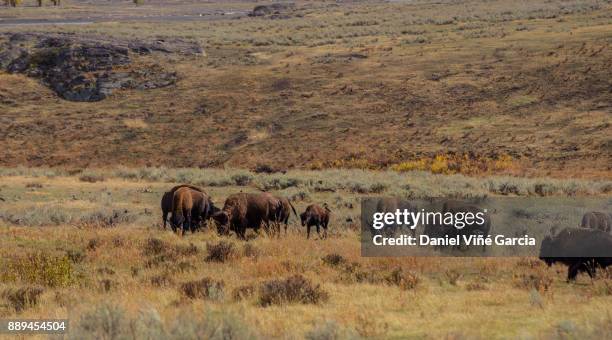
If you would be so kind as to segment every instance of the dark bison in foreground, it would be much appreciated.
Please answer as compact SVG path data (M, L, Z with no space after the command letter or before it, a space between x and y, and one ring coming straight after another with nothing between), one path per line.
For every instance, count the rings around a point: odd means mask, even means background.
M581 223L581 227L583 228L600 230L609 233L612 229L612 216L608 214L602 212L598 212L592 211L594 212L589 212L585 213L582 219Z
M322 207L316 204L313 204L308 206L304 212L300 216L301 221L301 225L307 227L307 239L310 235L310 230L311 226L316 226L317 233L321 238L320 231L320 227L322 227L324 231L324 238L328 237L327 236L327 231L330 218L331 211L326 205Z
M170 191L164 193L161 200L161 205L163 224L163 228L166 229L166 224L168 220L168 215L172 210L174 192L178 189L182 187L187 187L192 189L198 191L205 193L201 188L194 186L186 184L182 184L172 188Z
M595 275L597 266L604 268L612 264L612 257L605 257L612 252L612 236L605 232L599 230L570 228L566 228L555 236L547 236L542 242L539 257L543 261L550 266L554 263L558 262L568 266L568 271L567 280L570 281L574 280L579 272L587 272L591 278Z
M237 193L229 196L226 200L223 208L218 212L213 215L213 219L218 223L218 230L220 234L227 234L231 231L235 232L240 239L246 239L246 228L253 228L257 233L263 222L268 227L270 222L275 220L274 214L278 209L280 202L270 194L266 193Z
M209 196L203 192L195 190L189 187L180 187L173 193L172 208L172 227L175 232L181 225L183 236L188 228L191 232L195 232L196 227L202 222L204 222L217 211Z

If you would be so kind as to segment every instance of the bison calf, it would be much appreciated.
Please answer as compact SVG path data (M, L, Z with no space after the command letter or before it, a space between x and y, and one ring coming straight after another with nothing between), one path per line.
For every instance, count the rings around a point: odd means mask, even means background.
M301 225L307 227L307 239L309 239L311 226L316 226L317 233L321 238L320 231L320 227L323 227L324 231L324 238L327 238L327 232L331 211L325 204L323 208L317 204L313 204L308 206L304 212L300 216L301 221Z

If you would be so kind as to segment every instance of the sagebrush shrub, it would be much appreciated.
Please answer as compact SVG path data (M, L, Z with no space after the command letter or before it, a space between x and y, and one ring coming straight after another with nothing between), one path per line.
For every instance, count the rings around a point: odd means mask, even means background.
M545 270L541 270L539 271L533 271L529 273L520 273L514 275L514 287L522 289L530 290L534 289L540 292L548 291L552 287L553 279Z
M260 249L250 243L246 243L243 247L243 255L244 257L253 258L255 259L259 257L261 253Z
M347 260L342 256L338 254L334 253L326 255L322 259L323 263L332 266L337 266L342 265L347 263Z
M419 285L420 281L419 276L414 273L410 272L405 272L399 267L390 272L385 279L388 284L395 285L399 287L404 290L414 289Z
M3 291L1 295L4 299L8 301L9 305L14 308L17 313L18 313L28 308L36 305L39 301L39 297L43 294L44 290L42 287L36 286L25 286L27 287L15 288L8 288Z
M244 285L234 289L232 292L232 298L236 301L238 301L249 298L255 294L255 287L252 285Z
M208 254L205 260L208 262L224 262L228 260L235 255L234 244L224 241L220 241L219 243L215 244L207 244L207 250Z
M164 271L163 273L156 275L152 276L149 280L149 281L153 286L160 287L167 287L173 285L174 283L173 275L169 272L168 271Z
M295 275L283 280L273 280L265 282L260 288L259 300L259 304L264 307L270 305L288 303L316 304L329 300L329 294L323 290L319 285L314 285L307 279L301 275Z
M185 296L191 299L219 299L223 297L224 285L223 281L217 281L209 277L205 277L199 280L187 282L181 285L180 290Z

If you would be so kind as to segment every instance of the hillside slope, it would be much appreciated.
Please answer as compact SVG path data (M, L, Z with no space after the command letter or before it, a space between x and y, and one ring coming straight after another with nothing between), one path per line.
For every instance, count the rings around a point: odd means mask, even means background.
M134 69L158 64L178 74L177 84L157 89L119 91L99 102L83 103L62 100L37 79L21 74L0 73L0 144L0 165L55 166L155 165L252 167L263 162L278 167L313 167L357 164L374 167L451 153L465 154L472 158L494 158L509 154L523 169L576 176L609 177L612 164L612 94L611 5L603 1L551 1L526 4L467 1L453 4L301 4L282 19L262 17L214 21L114 24L57 27L45 30L138 38L178 37L200 42L207 56L135 56ZM11 31L40 29L11 27Z

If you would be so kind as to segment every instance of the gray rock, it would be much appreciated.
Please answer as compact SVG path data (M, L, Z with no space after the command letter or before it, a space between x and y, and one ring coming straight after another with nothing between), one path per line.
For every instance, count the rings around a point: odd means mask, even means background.
M125 71L138 55L157 53L164 54L201 55L203 51L198 44L177 39L167 40L158 40L150 42L112 40L107 38L75 35L71 34L16 33L0 35L0 67L11 73L21 73L41 80L61 97L71 101L100 101L115 91L122 89L150 89L174 85L178 79L176 73L166 71L160 65L152 65L146 70L135 70ZM120 66L123 71L117 71Z

